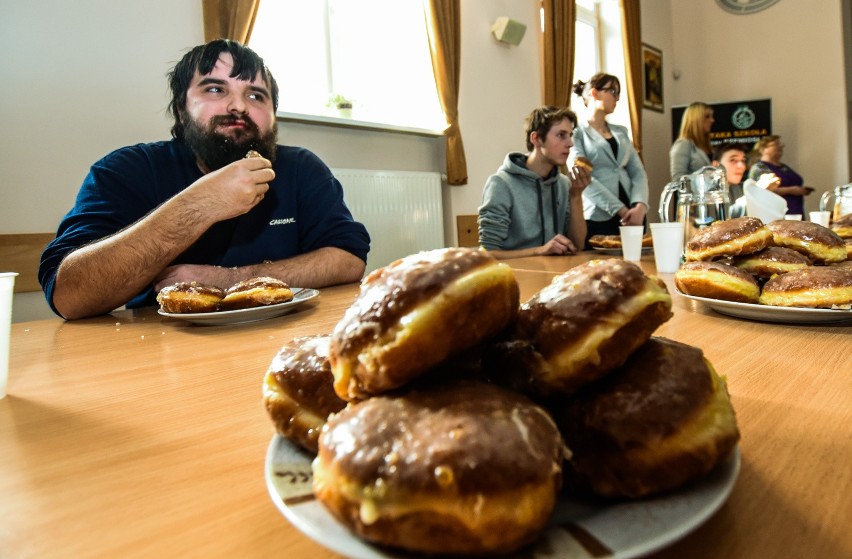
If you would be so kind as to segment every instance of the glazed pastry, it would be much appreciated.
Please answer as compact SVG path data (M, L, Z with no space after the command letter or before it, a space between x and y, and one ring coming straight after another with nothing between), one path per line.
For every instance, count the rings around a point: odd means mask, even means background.
M200 284L194 281L192 282L180 282L161 289L157 296L157 301L164 312L177 314L186 313L202 313L218 311L226 292L218 287Z
M624 362L632 351L644 343L658 327L671 317L671 297L663 283L655 277L647 277L637 264L617 259L591 261L571 269L553 279L552 283L522 305L509 339L496 342L490 352L485 355L484 369L500 383L537 397L547 397L555 393L568 394L604 375Z
M620 235L594 235L589 238L589 245L596 248L617 249L622 248L621 238ZM653 246L652 236L649 233L642 236L642 246L647 248Z
M654 337L633 353L624 365L553 408L553 414L573 456L565 465L566 485L576 491L611 498L640 498L670 490L702 477L730 455L739 440L738 426L724 379L718 375L700 349L667 339Z
M720 257L754 253L772 245L772 232L757 218L747 216L715 222L709 226L698 231L686 244L684 255L686 261L700 261L716 259Z
M320 437L318 454L313 463L313 484L315 497L346 526L368 541L420 553L493 556L514 551L534 540L544 528L554 508L561 481L561 468L567 452L555 424L546 411L519 394L488 384L467 380L408 390L391 396L378 396L351 405L329 419Z
M835 232L839 237L846 239L852 238L852 212L839 217L837 220L833 220L830 225L831 230Z
M272 277L258 277L240 282L227 289L221 304L222 310L233 310L257 307L287 302L293 299L294 293L285 282Z
M675 284L679 291L687 295L746 303L757 303L760 293L760 289L758 283L750 273L732 265L721 262L709 262L685 262L674 275Z
M807 267L812 264L808 257L790 248L773 246L752 254L735 257L733 262L736 267L749 273L759 279L766 280L775 275Z
M839 265L815 266L781 275L771 279L764 286L760 298L760 304L788 307L823 308L846 306L852 304L852 267Z
M469 248L448 248L414 254L374 271L363 280L359 294L333 331L329 356L335 380L335 390L342 399L356 400L404 386L439 363L459 354L503 330L517 316L519 300L519 289L512 269L483 250Z
M273 359L264 376L263 393L264 405L278 433L312 453L316 453L319 434L329 415L344 408L346 403L337 396L333 388L333 377L328 359L329 336L317 335L295 339L282 347Z
M847 255L844 241L833 231L816 223L805 221L777 220L767 224L772 233L775 245L790 248L808 256L815 264L838 262L846 260Z

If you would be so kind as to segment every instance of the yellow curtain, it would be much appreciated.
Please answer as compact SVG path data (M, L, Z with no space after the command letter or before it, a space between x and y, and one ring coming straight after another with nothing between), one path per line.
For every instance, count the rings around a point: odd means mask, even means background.
M574 64L574 43L576 12L576 5L575 0L543 0L544 18L544 28L542 37L543 91L543 100L545 105L566 106L570 105Z
M461 31L460 0L428 0L428 7L425 11L433 70L442 107L448 126L445 132L447 140L446 152L447 166L447 180L449 185L466 185L468 179L465 153L458 122L458 103L460 80L460 37Z
M234 40L244 44L248 43L257 14L260 0L202 0L204 33L206 42L221 38Z
M643 80L642 76L641 27L640 0L620 0L622 20L622 39L624 47L625 69L625 88L628 94L630 119L633 135L633 143L638 153L642 155L642 134Z

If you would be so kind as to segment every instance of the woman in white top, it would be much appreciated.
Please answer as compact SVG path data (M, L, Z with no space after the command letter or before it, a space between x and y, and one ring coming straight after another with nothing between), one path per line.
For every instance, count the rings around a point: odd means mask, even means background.
M687 107L682 116L679 136L670 149L670 166L671 180L676 180L683 176L694 172L705 166L711 165L712 149L710 142L710 131L714 122L713 109L707 104L700 102L694 102Z
M574 93L581 98L588 110L587 119L580 121L574 132L574 160L585 158L593 166L591 183L583 192L584 215L587 226L587 250L589 237L593 235L608 235L619 234L619 225L643 225L648 207L648 179L642 163L624 126L609 123L606 119L615 109L620 96L620 83L617 77L602 72L591 77L588 82L578 81L574 86Z

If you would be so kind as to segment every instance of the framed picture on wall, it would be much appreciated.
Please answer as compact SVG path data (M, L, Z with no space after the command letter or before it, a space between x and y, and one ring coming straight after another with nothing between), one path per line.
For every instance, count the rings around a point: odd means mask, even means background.
M644 43L642 46L644 97L643 107L659 112L664 112L663 101L663 80L662 51Z

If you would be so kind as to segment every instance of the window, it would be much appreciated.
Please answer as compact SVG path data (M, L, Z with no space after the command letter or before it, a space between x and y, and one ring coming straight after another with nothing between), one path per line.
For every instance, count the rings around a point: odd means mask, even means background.
M447 124L440 107L431 64L422 0L277 0L261 3L249 45L262 56L275 76L280 88L279 111L312 115L351 117L356 120L443 131ZM336 101L351 103L351 109L336 107Z
M604 72L617 76L620 80L622 89L620 98L615 110L609 118L613 122L626 126L632 135L628 101L629 91L626 92L625 67L621 29L621 14L618 0L577 0L576 5L574 75L572 84L579 80L586 81L597 72Z
M572 84L580 80L586 81L600 70L600 48L598 19L595 9L595 3L590 0L578 0L576 6L575 41L574 74Z

